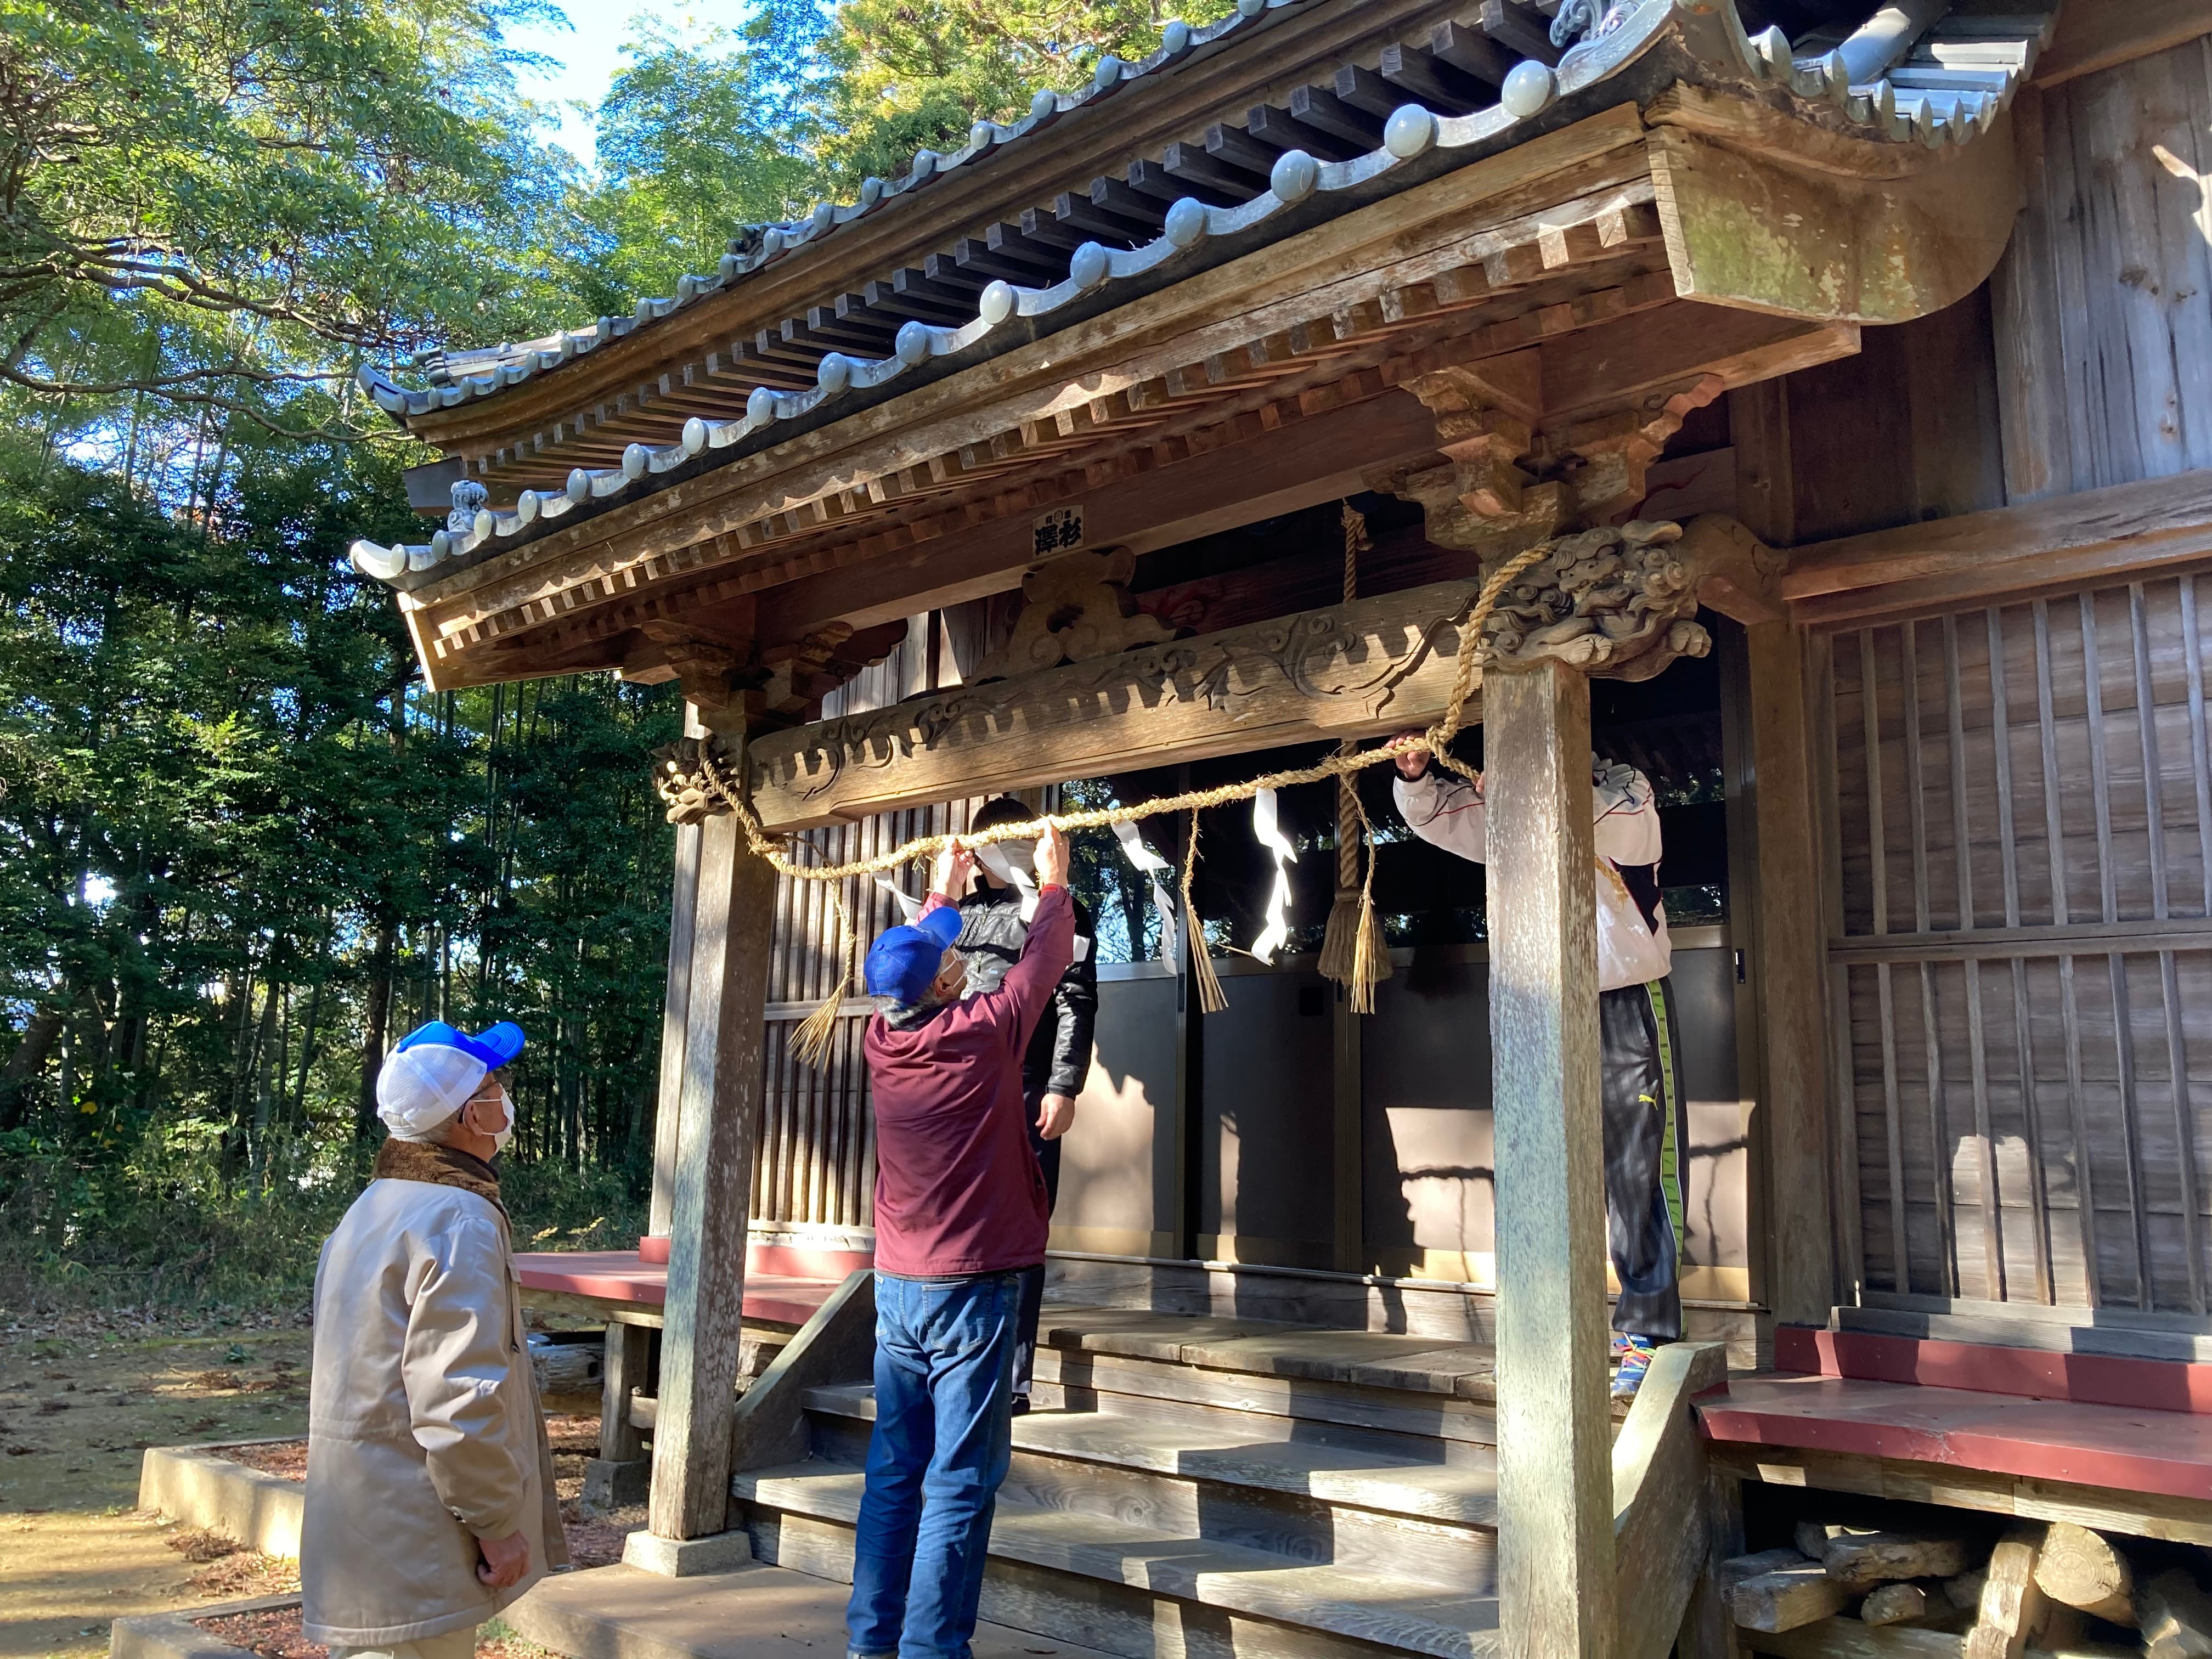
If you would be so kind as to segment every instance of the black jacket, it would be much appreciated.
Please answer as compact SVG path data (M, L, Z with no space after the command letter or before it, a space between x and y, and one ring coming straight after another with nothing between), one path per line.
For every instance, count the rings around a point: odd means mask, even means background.
M1077 957L1058 982L1051 1007L1039 1022L1024 1057L1024 1095L1032 1104L1047 1093L1079 1096L1090 1070L1097 1000L1093 921L1081 900L1074 902ZM1021 915L1018 891L1010 887L987 884L979 874L976 890L959 902L963 927L956 945L969 962L968 993L971 994L995 989L1006 970L1020 956L1028 932Z

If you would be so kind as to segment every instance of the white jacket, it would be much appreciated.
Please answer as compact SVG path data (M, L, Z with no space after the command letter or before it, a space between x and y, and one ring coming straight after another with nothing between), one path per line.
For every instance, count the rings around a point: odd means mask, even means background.
M1623 866L1656 866L1662 856L1661 829L1650 784L1634 767L1604 763L1593 768L1599 989L1608 992L1664 978L1671 968L1671 946L1662 907L1655 908L1654 924L1648 928L1619 871ZM1432 762L1428 775L1415 781L1398 776L1393 783L1398 810L1417 837L1474 862L1486 862L1486 805L1480 788Z
M374 1179L325 1243L316 1279L309 1441L301 1561L306 1639L321 1644L381 1647L473 1629L517 1598L550 1567L567 1561L504 1214L478 1193L426 1181ZM520 1529L531 1543L531 1572L520 1585L495 1591L477 1579L477 1537L501 1537Z

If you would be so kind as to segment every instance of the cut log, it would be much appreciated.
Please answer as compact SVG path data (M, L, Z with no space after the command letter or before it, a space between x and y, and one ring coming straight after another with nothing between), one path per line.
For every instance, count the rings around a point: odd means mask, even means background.
M1816 1565L1799 1551L1782 1547L1724 1560L1716 1571L1718 1586L1725 1595L1746 1579L1773 1572Z
M1983 1568L1976 1569L1944 1580L1942 1588L1946 1598L1954 1608L1962 1611L1978 1610L1986 1576Z
M533 1335L527 1346L541 1401L557 1402L564 1409L577 1411L596 1410L599 1403L604 1362L603 1335L594 1331L586 1341L550 1342L543 1334Z
M2043 1527L2012 1528L1996 1546L1989 1561L1976 1622L1966 1638L1962 1659L2018 1659L2044 1615L2045 1601L2034 1581Z
M2212 1601L2189 1575L2179 1569L2163 1572L2140 1587L2135 1598L2147 1659L2212 1659Z
M1863 1623L1871 1626L1887 1626L1916 1621L1925 1617L1929 1610L1929 1597L1923 1589L1911 1583L1899 1582L1883 1584L1869 1594L1862 1606L1859 1616Z
M1841 1534L1827 1540L1821 1559L1826 1573L1847 1588L1863 1591L1879 1583L1921 1577L1948 1577L1966 1570L1967 1547L1961 1538L1886 1531Z
M1729 1595L1735 1624L1751 1630L1769 1632L1784 1632L1839 1613L1850 1598L1848 1589L1808 1560L1800 1566L1778 1570L1746 1578L1735 1586Z
M1868 1527L1851 1527L1838 1523L1801 1520L1796 1524L1793 1534L1798 1551L1814 1560L1822 1559L1828 1543L1839 1536L1870 1534L1879 1529Z
M2036 1584L2051 1600L2116 1624L2132 1626L2136 1623L2131 1573L2126 1559L2101 1534L2068 1522L2051 1523L2035 1570Z

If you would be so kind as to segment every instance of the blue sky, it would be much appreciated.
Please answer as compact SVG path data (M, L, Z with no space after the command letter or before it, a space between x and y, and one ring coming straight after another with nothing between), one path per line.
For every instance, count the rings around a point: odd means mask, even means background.
M571 29L533 26L510 31L509 45L556 60L560 68L550 75L524 75L520 82L526 95L553 106L560 121L556 140L588 164L594 159L593 133L589 113L625 61L620 51L632 18L647 15L675 29L735 27L748 10L747 0L562 0Z

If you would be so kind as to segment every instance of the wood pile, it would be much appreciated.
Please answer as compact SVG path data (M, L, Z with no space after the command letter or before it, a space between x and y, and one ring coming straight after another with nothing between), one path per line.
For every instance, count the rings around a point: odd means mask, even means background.
M2100 1659L2212 1659L2212 1557L2192 1568L2165 1553L2067 1522L2019 1523L1995 1534L1966 1527L1880 1527L1802 1520L1795 1526L1794 1545L1729 1559L1717 1569L1718 1587L1747 1648L1793 1659L1935 1658L1954 1651L1963 1659L2038 1659L2045 1655Z

